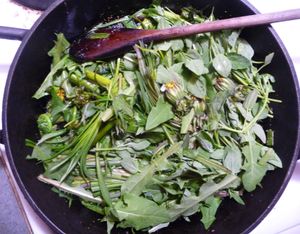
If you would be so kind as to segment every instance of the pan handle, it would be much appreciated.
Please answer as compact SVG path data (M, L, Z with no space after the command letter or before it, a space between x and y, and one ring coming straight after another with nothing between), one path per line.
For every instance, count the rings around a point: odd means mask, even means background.
M0 38L5 39L13 40L17 40L21 41L25 36L29 30L25 29L17 28L8 27L4 26L0 26Z

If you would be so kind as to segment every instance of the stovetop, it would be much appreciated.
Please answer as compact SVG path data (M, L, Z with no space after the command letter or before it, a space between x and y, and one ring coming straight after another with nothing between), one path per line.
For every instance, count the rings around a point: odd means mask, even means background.
M1 202L9 199L4 206L0 206L0 233L5 230L5 233L43 233L51 233L49 228L34 212L28 204L14 182L12 176L8 178L6 172L10 175L9 168L4 166L0 160L0 198ZM300 185L300 162L298 162L291 179L280 199L269 214L250 234L275 234L279 233L286 234L296 234L300 233L300 201L299 197ZM0 26L9 26L29 29L42 12L23 7L9 0L0 0ZM300 32L299 28L300 20L282 23L278 23L273 26L281 38L289 53L295 66L296 71L300 81L300 48L299 44ZM2 96L9 67L21 42L4 40L0 40L0 110L2 110ZM300 8L300 1L290 0L247 0L251 3L262 13L295 8ZM0 149L5 159L5 153L3 145ZM0 121L0 130L3 124Z

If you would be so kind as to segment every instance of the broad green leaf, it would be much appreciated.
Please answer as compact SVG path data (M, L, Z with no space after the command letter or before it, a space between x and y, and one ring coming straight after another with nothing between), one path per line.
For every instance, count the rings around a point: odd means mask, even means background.
M184 47L184 43L182 39L177 39L169 41L171 42L171 46L172 50L176 52L177 51L181 51Z
M231 53L227 55L228 59L230 60L232 65L232 69L235 70L245 69L251 66L251 61L245 57L241 55L235 53Z
M152 108L148 116L145 129L146 129L146 131L150 130L171 119L174 117L174 113L172 111L172 107L169 103L164 101L162 97L160 97L157 102L156 106Z
M52 152L52 148L51 144L45 144L45 143L41 145L35 145L31 154L26 157L26 159L35 159L39 160L44 161L50 158Z
M216 218L215 216L218 208L221 203L221 198L212 196L207 199L206 199L205 203L200 206L200 210L202 215L201 221L203 224L206 230L210 227L215 220Z
M249 144L243 147L242 151L246 159L246 161L244 165L243 166L243 170L245 170L244 174L242 176L242 182L245 189L249 192L254 191L256 187L261 181L265 174L267 169L266 166L259 165L258 163L258 159L259 159L262 147L255 142L249 140Z
M261 181L265 175L266 173L267 168L264 166L262 166L257 163L251 163L253 164L248 164L244 167L246 171L242 176L242 182L244 187L247 192L251 192L254 191Z
M251 110L254 106L256 103L258 96L258 91L255 89L254 89L250 91L246 97L244 102L243 105L245 109L251 111Z
M204 65L203 61L199 59L192 59L194 60L189 60L185 62L185 66L191 71L197 75L200 76L200 75L208 73L208 70Z
M266 135L264 130L262 126L258 124L254 124L251 130L253 131L256 136L260 139L262 143L266 143Z
M157 29L171 28L169 27L171 27L170 23L165 19L166 18L160 17L158 22Z
M212 63L214 68L220 75L224 77L228 77L231 71L232 67L231 62L226 56L222 54L218 54L213 60Z
M217 160L223 160L226 153L225 150L221 149L218 149L216 150L211 153L210 152L210 157Z
M159 84L164 84L172 81L176 81L181 80L177 73L169 69L165 68L165 66L161 65L159 65L157 69L157 77L156 82L161 83Z
M254 51L250 44L245 40L243 39L238 39L237 46L237 53L245 57L250 60L251 60L254 54Z
M246 145L242 147L242 153L243 153L245 157L248 162L253 163L257 162L257 161L260 156L261 151L262 147L262 146L257 143L253 141L248 141L250 142Z
M229 147L226 147L226 155L224 161L224 166L228 168L228 169L232 171L232 173L236 174L240 172L242 164L242 155L238 147L233 146L231 147L227 146Z
M269 163L279 168L282 168L282 164L281 160L274 150L275 149L269 148L268 147L266 151L259 162L259 164L264 166L268 163Z
M186 81L185 84L188 91L195 96L199 98L204 98L206 95L206 83L204 78L202 77L197 78L195 77L191 77L187 80L184 81Z
M169 50L170 49L172 44L170 43L172 42L165 41L164 42L158 43L154 45L154 48L158 50L165 51Z
M240 34L240 30L238 31L232 31L228 38L228 44L232 47L234 48L236 44L238 38Z
M183 70L183 67L184 63L182 62L178 62L180 63L176 63L172 65L169 69L174 72L178 74L182 74Z
M154 226L159 224L169 222L169 215L167 211L164 207L158 205L154 202L145 198L129 193L125 193L122 198L115 204L115 208L118 214L118 216L121 221L121 227L132 227L136 229L136 230L140 230L145 228Z

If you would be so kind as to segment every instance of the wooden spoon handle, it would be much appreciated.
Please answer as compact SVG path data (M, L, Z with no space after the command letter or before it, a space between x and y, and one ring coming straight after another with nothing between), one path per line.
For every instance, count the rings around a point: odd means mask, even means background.
M247 27L251 26L267 24L271 23L287 21L296 19L300 19L300 9L292 9L294 10L289 10L278 12L252 15L232 18L222 20L218 20L210 22L206 22L192 25L176 27L160 30L150 30L152 31L150 36L152 40L159 39L168 39L191 35L201 33L216 31L224 29L231 29Z

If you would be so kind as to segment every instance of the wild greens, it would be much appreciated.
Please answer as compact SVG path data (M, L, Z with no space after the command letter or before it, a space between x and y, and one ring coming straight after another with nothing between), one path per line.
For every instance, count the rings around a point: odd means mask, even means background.
M68 53L69 44L62 34L58 34L56 43L49 53L53 60L51 70L40 87L33 96L35 99L48 98L45 112L38 117L37 122L41 137L37 142L26 140L27 145L33 148L33 153L27 157L42 162L45 172L38 179L55 187L58 194L72 195L80 200L83 206L101 215L102 221L106 221L109 233L113 226L153 232L182 217L188 220L188 216L198 213L202 214L199 219L207 230L213 224L218 208L225 197L233 199L240 204L244 205L241 194L257 189L267 172L282 167L280 159L273 149L273 131L269 128L266 132L261 122L267 118L272 118L273 114L269 104L278 100L270 98L274 76L262 72L262 68L270 63L274 54L267 55L263 62L253 61L254 51L247 41L239 37L240 31L227 31L201 34L185 38L145 45L141 42L133 47L133 50L114 60L88 62L80 64L72 60ZM163 28L201 22L214 19L213 15L205 17L198 11L191 8L183 8L181 14L177 14L156 4L133 14L109 23L97 25L96 27L121 27L150 29ZM100 38L108 35L99 35L90 31L90 38Z

